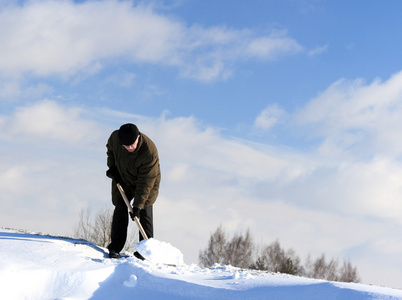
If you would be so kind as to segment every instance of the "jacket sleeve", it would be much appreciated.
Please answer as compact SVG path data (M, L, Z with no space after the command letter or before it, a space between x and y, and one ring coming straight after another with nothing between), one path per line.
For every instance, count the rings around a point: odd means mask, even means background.
M150 196L152 190L159 175L160 171L159 164L159 160L157 156L153 156L148 159L138 168L137 179L137 184L135 194L134 202L134 206L138 207L143 209Z
M107 166L110 168L114 166L115 164L115 159L113 151L113 142L112 135L111 135L108 140L107 145L106 143L107 151Z
M115 164L115 154L113 150L113 132L111 136L110 136L106 145L107 151L107 164L108 168L112 168ZM111 183L111 188L112 204L116 206L119 200L120 194L120 193L117 188L116 184L114 180L112 180Z

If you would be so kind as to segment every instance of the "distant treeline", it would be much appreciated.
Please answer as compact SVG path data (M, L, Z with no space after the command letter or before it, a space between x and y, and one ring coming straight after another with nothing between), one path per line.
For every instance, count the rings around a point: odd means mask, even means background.
M247 269L252 269L283 273L294 275L331 281L352 282L360 282L357 269L348 261L341 261L333 258L327 261L325 254L315 259L308 256L304 264L302 264L300 259L293 249L285 251L277 240L269 245L256 248L249 230L244 234L236 233L230 240L221 225L215 231L210 237L207 248L199 252L199 264L204 267L209 267L216 263L223 265L230 265Z

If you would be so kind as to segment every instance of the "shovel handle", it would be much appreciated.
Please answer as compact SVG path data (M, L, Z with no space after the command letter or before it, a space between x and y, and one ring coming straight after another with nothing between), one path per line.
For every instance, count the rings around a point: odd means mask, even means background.
M122 197L130 212L133 214L133 210L125 193L122 187L118 182L117 184L116 184ZM137 226L139 229L141 234L144 239L148 239L148 238L141 224L140 224L139 220L135 215L134 218L135 223L136 221Z

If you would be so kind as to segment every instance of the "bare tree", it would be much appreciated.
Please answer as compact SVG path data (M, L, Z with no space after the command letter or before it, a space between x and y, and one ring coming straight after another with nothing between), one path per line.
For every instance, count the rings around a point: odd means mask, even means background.
M112 214L113 214L111 209L102 209L96 216L93 224L93 235L92 239L96 241L96 244L102 246L102 247L106 247L110 244L111 238L111 232Z
M280 271L278 272L294 275L298 275L302 273L303 273L303 268L301 265L301 261L299 257L293 249L292 248L287 251L285 255L286 259Z
M253 240L248 229L244 236L240 233L235 234L231 241L225 245L225 263L235 266L243 268L249 268L253 261L253 255L254 247Z
M248 268L253 260L254 245L249 229L245 235L239 233L235 234L231 240L228 240L226 234L220 225L217 230L211 235L206 250L200 251L199 258L200 264L205 267L209 267L215 263L231 265L244 268Z
M326 258L324 254L323 254L313 262L309 262L308 269L306 265L306 276L312 278L323 279L327 279L328 267L326 260Z
M340 271L339 281L346 282L360 282L360 279L358 275L357 268L352 266L352 264L348 261L344 261Z
M305 271L304 276L314 278L320 279L324 279L330 281L355 282L361 282L357 272L357 268L352 266L350 262L343 261L342 267L339 267L339 260L332 258L328 263L324 254L323 254L313 262L311 260L310 255L307 259L305 266Z
M74 237L80 238L83 239L90 241L92 240L92 236L93 232L92 233L91 215L91 211L89 207L85 208L87 209L82 209L80 212L79 216L79 220L74 229L74 234L73 232Z
M339 270L338 265L339 267L339 263L338 259L332 258L327 264L326 280L333 281L339 281Z
M301 273L300 259L292 248L286 251L282 249L278 240L277 240L268 246L264 247L257 258L256 262L249 267L261 270L267 270L267 271L284 273L296 275Z
M200 251L199 258L201 266L207 267L211 266L215 263L225 264L225 259L226 235L222 228L221 224L214 233L210 237L207 248L203 251Z

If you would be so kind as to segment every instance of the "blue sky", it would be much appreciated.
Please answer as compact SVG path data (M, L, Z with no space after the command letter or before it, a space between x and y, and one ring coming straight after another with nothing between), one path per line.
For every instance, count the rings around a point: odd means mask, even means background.
M104 176L106 167L105 144L110 133L124 123L133 122L158 145L163 177L160 195L155 209L157 238L168 241L182 250L187 263L197 262L198 251L205 247L210 233L221 224L231 233L249 228L259 242L269 243L278 238L284 247L293 248L304 257L309 253L316 257L324 252L331 256L349 259L356 265L364 282L402 288L401 283L392 279L402 277L402 241L400 216L402 212L402 141L400 134L402 119L401 2L397 1L142 1L0 1L0 153L2 158L0 166L0 226L63 234L70 234L81 209L110 207L110 181Z

